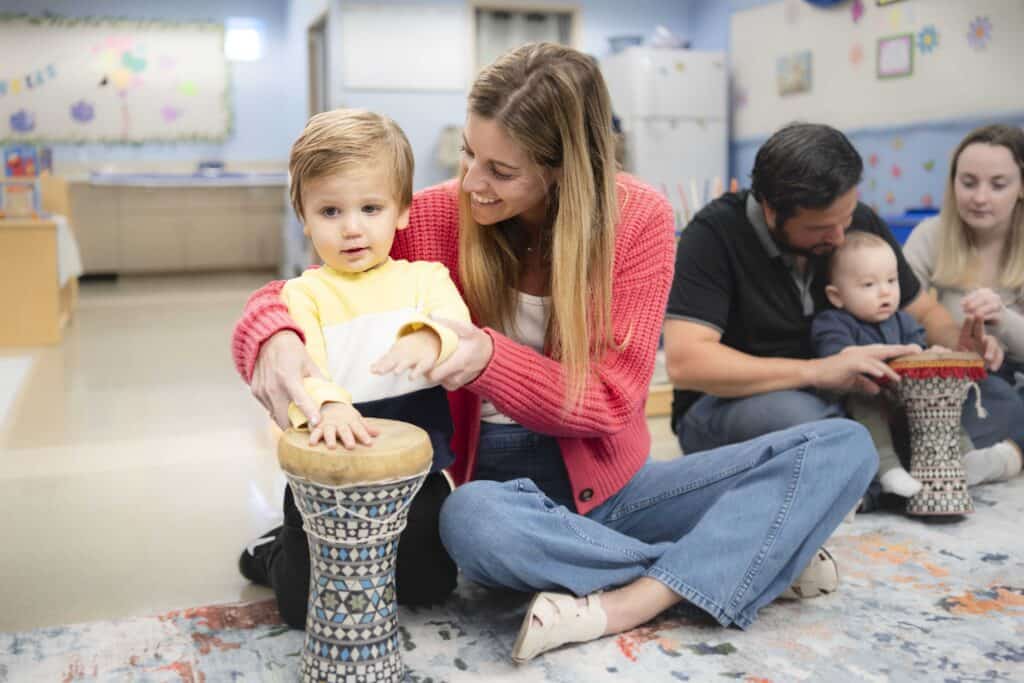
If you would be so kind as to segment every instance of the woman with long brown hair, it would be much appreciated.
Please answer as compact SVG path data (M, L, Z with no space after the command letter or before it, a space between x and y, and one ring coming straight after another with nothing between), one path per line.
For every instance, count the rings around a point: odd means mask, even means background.
M807 595L823 569L834 577L834 563L817 549L857 503L878 463L866 430L847 420L825 420L738 445L653 463L644 409L673 269L673 213L664 196L616 169L609 95L595 60L574 50L551 44L531 44L512 51L479 73L469 96L460 179L415 194L408 226L395 241L392 257L440 261L453 272L477 325L450 324L460 337L457 350L428 374L449 389L454 427L455 479L464 483L449 496L440 513L440 536L466 578L487 585L536 592L512 652L515 661L525 661L552 648L630 629L684 599L728 625L750 626L759 610L802 576L811 578L795 592ZM301 390L301 376L312 371L296 331L279 301L279 283L272 283L252 296L233 339L237 367L278 421L292 399L314 420L318 409Z
M962 140L953 153L941 213L918 224L904 246L904 255L926 291L935 287L938 300L958 322L967 317L983 320L988 333L995 336L1007 351L997 375L1010 384L1019 383L1016 376L1024 370L1024 130L1011 125L993 124L974 129ZM1021 473L1024 423L1010 421L1008 439L1005 429L995 431L988 441L972 434L976 446L995 446L964 457L969 485L1009 479ZM1023 400L1008 389L1003 393L1016 399L1015 414L1024 413Z

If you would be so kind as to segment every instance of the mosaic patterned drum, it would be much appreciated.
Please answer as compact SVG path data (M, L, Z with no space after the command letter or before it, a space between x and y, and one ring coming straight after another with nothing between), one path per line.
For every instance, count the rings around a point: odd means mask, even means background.
M889 389L906 410L911 442L911 476L923 484L922 490L907 502L907 514L926 516L961 515L975 511L967 488L959 440L962 406L972 385L977 390L976 382L986 377L983 360L977 354L956 352L925 352L901 357L890 361L890 365L901 377L901 381Z
M409 507L432 464L432 449L428 434L420 428L397 421L370 419L381 430L372 447L327 449L323 444L310 447L308 431L287 430L278 443L278 459L289 481L308 536L311 564L311 577L305 640L301 663L303 682L371 683L401 681L405 672L400 653L394 573L399 536L405 526Z

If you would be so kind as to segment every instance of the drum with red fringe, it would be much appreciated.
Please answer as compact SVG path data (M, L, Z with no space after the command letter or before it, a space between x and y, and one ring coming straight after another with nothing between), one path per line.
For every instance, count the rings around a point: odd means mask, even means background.
M974 512L974 507L966 483L959 438L962 407L971 387L987 376L982 358L974 353L950 352L924 352L901 357L890 361L890 365L901 377L901 381L888 387L891 393L906 411L910 434L911 456L910 475L923 484L922 490L907 501L907 513L914 515L960 515Z

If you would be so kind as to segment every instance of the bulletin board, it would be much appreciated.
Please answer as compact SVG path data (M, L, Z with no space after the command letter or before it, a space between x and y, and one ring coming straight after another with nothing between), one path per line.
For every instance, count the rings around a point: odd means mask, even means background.
M402 4L355 4L345 3L342 7L340 20L343 82L345 89L462 91L466 89L471 76L470 59L470 32L467 9L460 5L437 6Z
M904 126L939 120L1015 115L1024 111L1024 87L1019 86L1024 63L1024 3L1019 0L904 0L880 4L875 0L852 0L830 8L819 8L798 0L787 0L731 14L731 55L733 74L733 135L737 140L762 138L788 122L799 120L827 123L847 131ZM791 86L784 94L780 92L780 80Z
M132 143L188 141L221 142L230 134L232 115L230 106L228 70L224 52L224 30L221 24L122 20L95 18L33 17L2 15L0 19L0 142L33 141L52 143Z

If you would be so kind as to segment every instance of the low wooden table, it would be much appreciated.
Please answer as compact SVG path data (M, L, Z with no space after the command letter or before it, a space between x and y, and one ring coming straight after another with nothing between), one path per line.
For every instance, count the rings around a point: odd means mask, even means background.
M77 304L78 280L73 276L62 288L58 281L57 225L51 219L0 219L0 318L0 346L30 346L54 344L61 340L62 328L69 320Z

